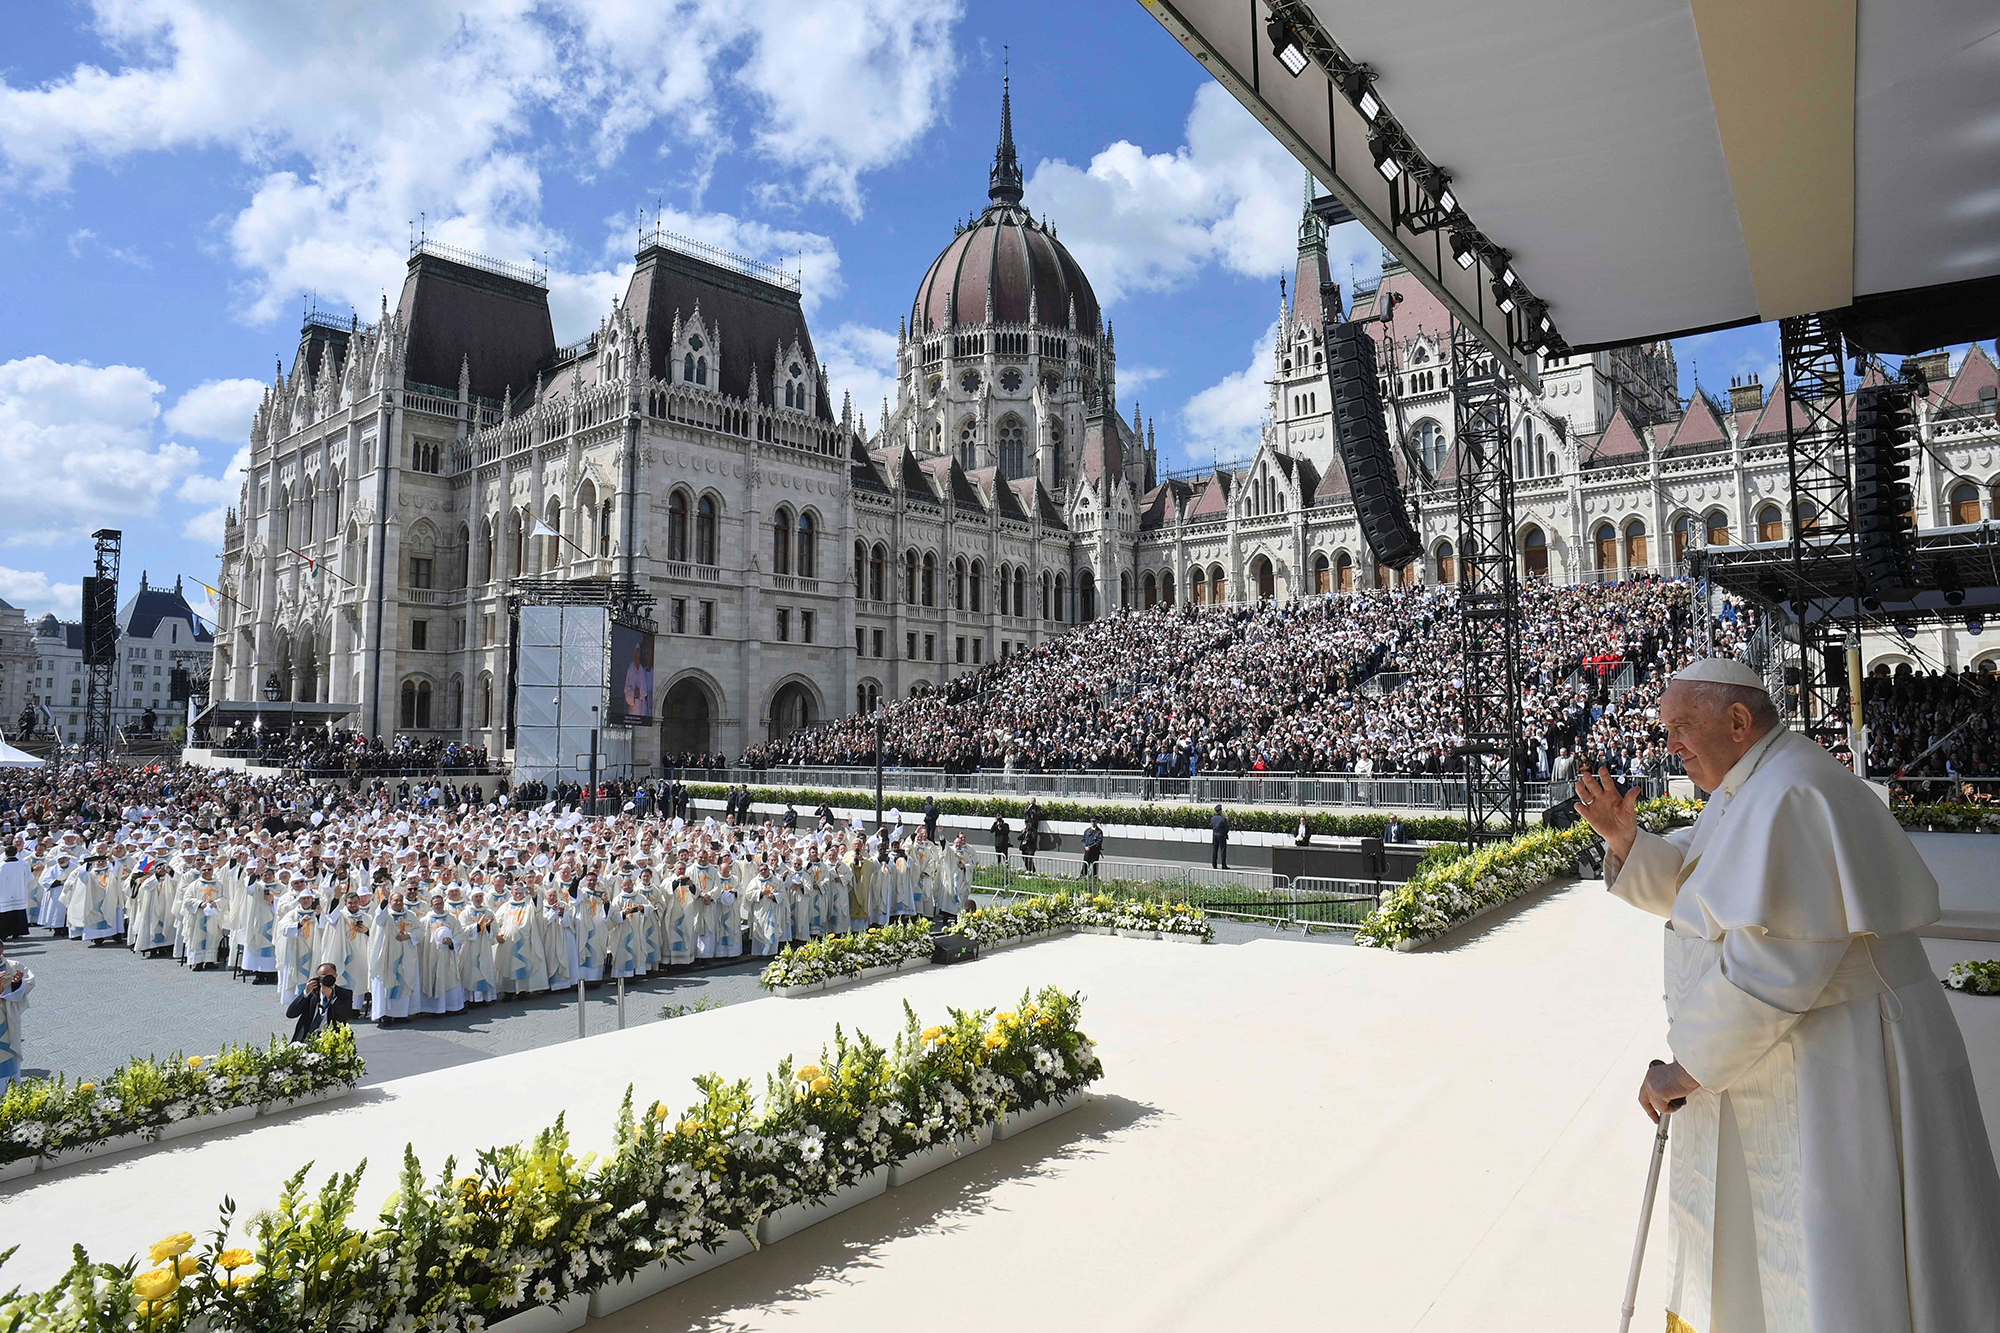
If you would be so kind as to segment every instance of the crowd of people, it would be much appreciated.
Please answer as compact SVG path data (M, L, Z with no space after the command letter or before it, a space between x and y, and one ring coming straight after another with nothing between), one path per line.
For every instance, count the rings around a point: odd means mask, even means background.
M441 738L418 738L399 733L386 741L351 730L301 724L288 728L256 728L240 722L212 740L220 750L315 773L360 775L384 772L487 772L489 757L484 747Z
M1352 593L1283 604L1120 612L951 682L940 692L890 704L884 720L884 763L968 771L1129 770L1170 778L1262 772L1439 777L1459 770L1464 721L1460 700L1463 672L1455 588L1422 587ZM1579 765L1608 766L1624 776L1661 775L1670 768L1662 731L1649 713L1672 670L1704 653L1734 654L1755 628L1749 609L1730 604L1707 625L1685 580L1640 580L1570 587L1526 586L1519 629L1525 764L1535 779L1570 777ZM752 767L873 764L875 718L854 714L805 729L745 753Z
M2000 803L2000 675L1992 671L1916 672L1906 665L1871 675L1864 686L1868 771L1891 780L1918 800L1955 799L1983 804Z
M967 907L974 858L961 837L947 846L926 825L841 828L824 809L808 830L793 817L752 826L745 798L720 820L673 816L673 792L604 788L594 817L572 802L475 801L472 789L376 784L360 794L287 776L260 776L180 766L20 770L0 775L0 839L25 870L32 925L88 947L112 948L276 987L276 1001L304 1023L307 1008L336 1013L343 993L377 1022L393 1022L546 991L778 952L788 944L901 920L953 918ZM0 1081L19 1052L19 1009L34 978L0 960L0 1021Z

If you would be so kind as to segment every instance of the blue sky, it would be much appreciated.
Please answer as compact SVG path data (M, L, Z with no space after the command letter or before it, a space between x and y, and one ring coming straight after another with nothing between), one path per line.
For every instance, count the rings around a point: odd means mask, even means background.
M800 0L764 7L719 0L498 0L452 7L420 0L271 5L241 0L73 0L13 8L0 85L0 468L0 598L73 618L94 528L123 528L127 579L214 578L221 525L259 388L295 347L303 300L370 317L399 287L411 220L424 216L430 236L504 258L548 257L559 341L584 335L623 288L640 215L734 250L801 269L820 356L871 423L889 389L896 322L955 221L980 208L997 129L1003 46L1009 46L1028 206L1048 216L1089 273L1118 334L1121 408L1157 418L1165 466L1245 453L1255 436L1278 279L1290 266L1303 173L1137 4L963 4L953 0ZM1751 369L1774 381L1775 339L1767 327L1693 339L1678 350L1686 392L1693 362L1710 388ZM1354 225L1334 235L1336 278L1370 275L1378 248Z

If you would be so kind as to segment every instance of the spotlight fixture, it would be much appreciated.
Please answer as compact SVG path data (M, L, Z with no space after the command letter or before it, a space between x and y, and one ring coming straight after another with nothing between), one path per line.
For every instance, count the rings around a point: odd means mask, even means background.
M1346 97L1367 122L1373 124L1381 114L1382 106L1372 91L1373 71L1364 65L1354 64L1335 74L1334 80Z
M1387 181L1394 182L1403 173L1403 167L1394 154L1386 134L1377 132L1370 135L1371 154L1377 172Z
M1311 62L1298 38L1297 32L1290 22L1274 14L1267 25L1267 34L1271 42L1273 53L1286 70L1294 77L1301 75Z
M1455 214L1458 210L1458 203L1450 184L1451 177L1448 172L1433 166L1424 176L1425 189L1430 195L1437 208L1446 215Z
M1947 558L1938 562L1934 572L1934 580L1947 605L1955 608L1962 605L1966 597L1966 590L1955 560Z
M1476 241L1471 233L1461 228L1454 228L1450 240L1450 249L1454 260L1462 270L1470 270L1477 261Z
M1517 285L1518 280L1510 263L1504 263L1498 280L1504 285L1511 288Z
M1504 280L1495 280L1492 289L1495 300L1502 313L1512 314L1516 308L1517 303L1510 287Z

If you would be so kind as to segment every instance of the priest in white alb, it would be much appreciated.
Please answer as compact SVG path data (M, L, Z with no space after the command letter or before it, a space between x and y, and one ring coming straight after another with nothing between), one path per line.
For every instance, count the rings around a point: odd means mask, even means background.
M1875 792L1808 737L1784 729L1758 675L1740 663L1710 658L1678 672L1660 700L1669 749L1710 798L1693 827L1658 836L1636 827L1637 790L1622 797L1606 772L1578 781L1578 811L1608 843L1606 877L1615 896L1665 919L1665 983L1672 1062L1652 1068L1639 1099L1655 1120L1675 1101L1669 1193L1673 1260L1666 1325L1670 1333L1945 1333L2000 1328L2000 1183L1960 1032L1917 934L1940 915L1937 885L1912 843Z

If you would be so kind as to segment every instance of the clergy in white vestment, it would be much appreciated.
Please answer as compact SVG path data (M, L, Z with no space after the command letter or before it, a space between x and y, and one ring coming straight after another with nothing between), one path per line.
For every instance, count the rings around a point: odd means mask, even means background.
M359 894L351 890L345 894L343 905L328 913L319 938L316 966L331 963L336 967L336 984L357 996L368 994L368 957L371 914L365 911Z
M1637 791L1621 797L1606 773L1578 780L1578 810L1607 841L1607 880L1617 897L1667 920L1664 938L1671 1063L1652 1068L1641 1086L1640 1102L1655 1119L1676 1099L1669 1184L1672 1258L1667 1327L1674 1333L1934 1333L2000 1328L2000 1184L1959 1029L1917 935L1940 915L1937 885L1914 846L1874 791L1808 737L1784 729L1758 675L1735 661L1700 660L1678 673L1660 700L1669 749L1710 798L1693 827L1660 836L1636 828Z
M488 904L484 885L475 884L469 895L470 900L459 915L461 928L459 956L461 965L461 984L469 1004L491 1003L498 995L496 921Z
M457 953L460 945L458 920L448 910L446 892L434 885L427 892L428 910L418 918L421 931L419 957L419 1009L426 1014L455 1013L464 1008L466 1003Z
M0 863L0 938L27 935L30 917L37 911L30 864L17 844L7 848L7 860Z
M291 1000L302 994L318 965L320 922L317 892L308 886L298 894L295 905L285 912L278 924L276 935L277 968L280 1005L289 1006Z
M946 881L940 906L943 911L955 916L963 913L970 893L974 858L966 844L965 835L960 833L946 850Z
M0 956L0 1092L22 1075L22 1016L28 1006L28 995L34 984L33 972Z
M101 844L73 876L66 904L71 933L95 944L110 940L123 930L124 895L122 875L108 848Z
M245 971L255 974L260 984L267 978L275 978L277 970L276 938L277 888L263 878L259 870L253 869L245 882L243 893L244 906L240 919L242 942L240 965Z
M609 976L613 978L632 978L643 974L645 949L644 920L650 907L629 873L622 879L610 904L605 933L608 955Z
M170 950L174 944L172 911L176 887L163 849L156 849L152 857L143 864L143 873L135 872L130 891L132 910L128 932L128 945L135 953L148 954Z
M550 884L543 894L545 946L552 987L566 988L574 986L579 979L577 972L579 958L574 909L560 885Z
M64 851L58 853L43 865L38 925L57 931L65 931L68 926L68 915L65 903L64 892L77 864L71 853Z
M368 934L371 1015L379 1024L410 1017L419 1012L421 959L420 928L401 890L395 890L377 911Z
M608 948L608 903L594 871L583 876L573 916L577 947L577 977L593 984L604 979L604 963Z
M496 909L498 981L502 995L531 994L549 990L550 966L547 950L548 939L541 905L530 899L524 885L517 881L512 887L508 901Z

